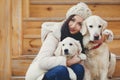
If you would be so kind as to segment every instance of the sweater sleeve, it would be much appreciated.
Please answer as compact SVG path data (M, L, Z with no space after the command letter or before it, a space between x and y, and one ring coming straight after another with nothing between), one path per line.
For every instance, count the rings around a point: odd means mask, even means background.
M53 55L56 48L58 44L58 40L56 38L52 33L52 32L48 34L44 42L43 43L41 48L38 54L34 60L33 62L37 62L38 63L40 68L47 70L48 70L54 67L59 65L63 65L66 66L66 58L62 56L55 56Z

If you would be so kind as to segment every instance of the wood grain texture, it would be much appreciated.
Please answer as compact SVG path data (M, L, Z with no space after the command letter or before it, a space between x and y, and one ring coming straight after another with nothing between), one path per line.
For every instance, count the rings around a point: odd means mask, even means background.
M12 0L12 5L13 3L12 8L12 56L19 56L22 52L22 30L23 32L22 27L22 0Z
M50 18L53 17L65 17L65 15L67 11L72 5L49 5L45 4L47 5L31 5L30 8L30 17L41 17L39 18L46 17ZM113 18L120 18L120 14L119 16L120 12L120 5L106 5L108 4L104 5L100 5L94 4L96 5L88 5L93 12L93 14L98 15L104 18L104 17Z
M9 0L0 0L0 80L10 80L11 76L11 26L12 28L11 24L12 26L11 21L11 1Z
M21 0L23 1L22 4L22 17L24 18L28 18L29 16L29 12L30 0Z
M42 39L23 39L24 43L23 41L23 53L21 54L26 55L36 55L40 49L41 45L42 45L41 40Z
M76 4L80 2L84 2L88 4L120 4L120 0L73 0L75 1L71 0L51 0L53 1L45 0L30 0L30 3L33 4L40 4L38 5L43 4L53 4L51 5L56 4Z

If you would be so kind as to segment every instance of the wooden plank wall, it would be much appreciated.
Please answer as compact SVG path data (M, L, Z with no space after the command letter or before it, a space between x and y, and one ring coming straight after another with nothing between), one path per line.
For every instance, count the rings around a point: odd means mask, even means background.
M13 44L12 46L13 50L12 55L12 80L24 80L24 76L29 65L40 49L41 45L40 32L41 34L41 25L43 22L50 21L62 21L65 17L66 11L73 5L81 1L82 1L88 4L88 5L91 9L93 12L93 14L101 16L103 18L108 21L108 29L110 29L114 32L115 36L115 37L114 41L108 44L112 53L113 51L117 56L117 63L116 70L114 74L114 78L120 78L120 45L117 44L120 44L120 26L119 28L120 22L120 0L73 0L50 0L52 1L46 0L12 0L14 5L13 6L13 35L12 33L13 37L11 37L17 41L14 42L13 40ZM19 19L18 17L19 15Z
M11 76L11 26L12 28L11 23L11 1L9 0L0 0L0 80L10 80Z

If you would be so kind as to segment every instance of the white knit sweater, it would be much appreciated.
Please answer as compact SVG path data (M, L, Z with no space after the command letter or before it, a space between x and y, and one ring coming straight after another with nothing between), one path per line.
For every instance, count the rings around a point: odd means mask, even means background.
M59 65L63 65L66 66L66 58L62 56L57 56L57 57L53 55L55 50L56 49L58 44L60 40L60 35L61 37L60 33L61 27L63 23L64 22L45 22L47 23L43 23L41 33L42 46L38 54L30 65L27 71L25 78L25 80L42 80L43 77L46 72L50 69L54 67Z

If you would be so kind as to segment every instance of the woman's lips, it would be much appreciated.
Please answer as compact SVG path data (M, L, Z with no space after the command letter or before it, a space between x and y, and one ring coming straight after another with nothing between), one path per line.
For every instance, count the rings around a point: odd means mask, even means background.
M75 30L74 29L70 29L70 32L74 32Z

